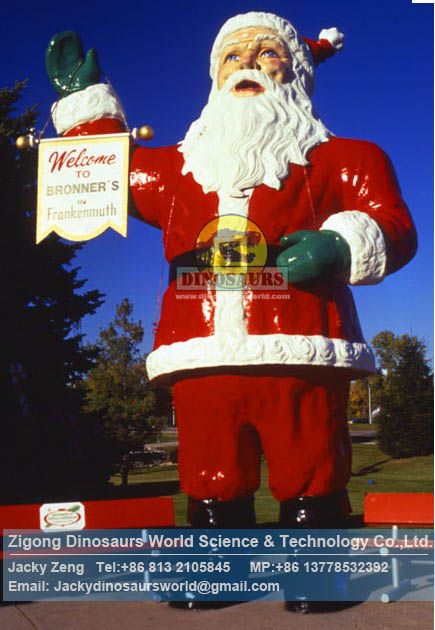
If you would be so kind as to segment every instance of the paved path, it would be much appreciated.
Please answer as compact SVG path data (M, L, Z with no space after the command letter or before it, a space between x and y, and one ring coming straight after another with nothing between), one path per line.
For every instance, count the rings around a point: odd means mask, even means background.
M178 441L173 441L167 442L161 441L163 442L158 442L146 445L146 449L161 449L164 447L169 446L171 447L178 446Z
M357 441L365 441L369 439L374 439L377 434L377 430L361 430L359 431L350 429L350 434L351 438ZM161 449L164 447L174 447L178 446L178 441L174 441L166 442L163 441L145 445L147 449Z
M433 630L433 604L429 602L364 603L340 612L321 614L302 615L285 611L281 602L251 602L213 611L186 611L171 609L166 605L147 602L39 602L30 604L6 605L0 608L0 629L5 630L161 630L177 629L184 630L275 630L285 629L306 630L389 630L406 629Z
M355 438L361 437L366 438L375 438L377 435L377 430L368 429L360 430L352 430L352 428L349 428L350 437Z

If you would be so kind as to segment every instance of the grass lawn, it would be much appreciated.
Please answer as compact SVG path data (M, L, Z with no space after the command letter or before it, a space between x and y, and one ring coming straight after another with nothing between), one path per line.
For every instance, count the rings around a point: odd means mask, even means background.
M178 435L175 431L171 433L162 433L159 437L158 442L156 439L155 443L176 442L178 442Z
M434 456L424 456L394 460L383 454L376 444L353 444L353 456L352 475L348 488L354 513L361 514L363 507L363 500L365 492L433 492L433 478Z
M353 444L353 458L352 475L348 488L354 514L362 514L364 493L369 492L433 492L433 472L434 460L433 456L417 457L398 460L393 460L383 454L375 444ZM263 463L261 473L262 483L256 494L256 510L258 523L265 523L276 522L278 517L278 504L271 495L267 483L267 466ZM177 480L177 466L173 465L140 472L135 472L129 476L129 484L147 483ZM186 518L186 508L187 498L181 493L176 493L174 497L176 524L180 526L187 525ZM111 479L115 485L120 485L120 475L116 475Z
M375 423L370 424L368 423L348 423L349 430L353 432L362 431L366 431L368 430L377 432L378 430L379 425Z

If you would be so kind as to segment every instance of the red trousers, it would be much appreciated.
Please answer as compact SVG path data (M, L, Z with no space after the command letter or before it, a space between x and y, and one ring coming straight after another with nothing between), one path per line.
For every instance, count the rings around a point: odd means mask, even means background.
M346 415L350 379L337 369L316 367L285 374L276 371L266 375L232 373L198 376L178 380L173 386L174 404L179 436L179 473L181 488L187 495L197 499L214 498L224 501L245 497L254 493L260 484L260 459L263 451L268 465L270 490L275 498L280 501L301 496L321 496L346 489L351 469L351 448Z

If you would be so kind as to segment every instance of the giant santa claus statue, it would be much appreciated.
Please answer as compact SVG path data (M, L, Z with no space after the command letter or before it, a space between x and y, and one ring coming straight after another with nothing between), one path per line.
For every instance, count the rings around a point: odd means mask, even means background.
M210 66L212 84L209 101L180 144L159 148L133 147L129 174L135 215L162 230L165 255L171 270L153 350L146 361L150 380L171 383L179 436L179 473L182 490L189 496L189 520L195 527L251 527L255 521L253 496L259 485L261 453L267 460L270 490L280 504L280 526L338 527L349 510L346 488L351 469L351 450L346 417L349 380L375 371L374 355L363 337L349 286L375 284L407 263L416 251L416 233L387 155L373 143L334 137L314 112L311 101L315 66L341 48L343 37L336 29L323 30L317 41L302 38L288 21L268 13L251 12L228 19L218 34L212 48ZM47 51L47 72L60 97L52 111L57 133L70 136L119 132L126 129L125 113L111 85L101 82L96 52L92 49L84 59L79 37L70 31L54 36ZM260 293L239 270L237 289L225 290L210 281L210 269L198 267L205 278L201 291L188 298L176 270L196 267L205 226L212 236L227 235L260 234L267 255L262 265L286 270L285 288L263 287ZM227 243L219 262L214 251L211 266L239 263L244 253Z

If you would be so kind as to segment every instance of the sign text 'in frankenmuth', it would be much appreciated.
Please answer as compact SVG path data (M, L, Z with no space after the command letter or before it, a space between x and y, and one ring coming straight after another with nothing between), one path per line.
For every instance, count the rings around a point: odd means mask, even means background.
M121 133L102 136L91 136L41 140L39 147L38 186L37 244L53 231L68 240L79 241L95 238L110 226L125 237L127 232L129 133Z

